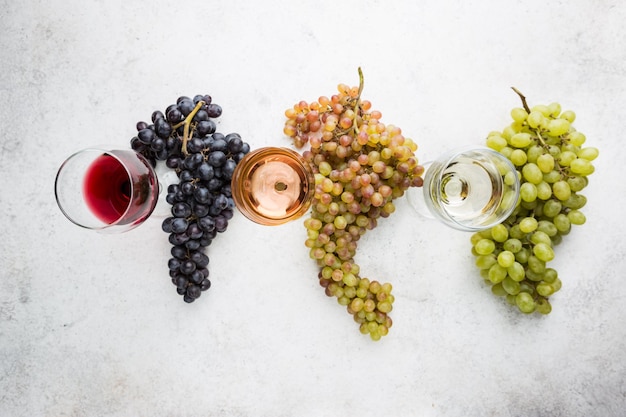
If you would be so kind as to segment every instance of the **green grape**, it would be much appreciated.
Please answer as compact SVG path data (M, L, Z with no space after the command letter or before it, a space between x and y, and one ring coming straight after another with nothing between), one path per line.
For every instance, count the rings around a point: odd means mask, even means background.
M511 278L512 279L519 282L523 280L525 277L525 271L524 267L520 262L516 261L514 263L507 268L507 273Z
M537 166L538 166L542 173L548 173L554 170L555 165L555 161L553 156L549 154L543 154L539 155L536 161Z
M543 207L543 214L548 217L554 217L560 213L563 207L561 202L557 200L547 200Z
M491 282L495 284L503 281L506 276L507 276L507 272L506 268L503 267L497 263L490 268L489 267L489 272L488 277Z
M537 284L536 289L537 293L542 296L544 297L548 297L554 293L555 291L554 287L548 283L542 281Z
M548 124L547 129L549 134L553 136L559 136L563 135L568 132L570 128L570 124L567 120L563 119L551 119Z
M491 286L491 290L494 295L502 297L507 295L508 294L504 288L503 289L502 283L498 283Z
M524 313L531 313L535 310L536 306L535 302L533 298L530 294L523 292L519 292L515 298L515 302L520 311Z
M558 162L561 167L569 167L573 161L577 159L577 155L573 152L569 151L565 151L560 153L560 155L558 159Z
M571 223L567 215L562 213L561 213L554 217L553 221L555 226L560 233L567 233L570 231L571 227Z
M551 238L555 236L558 232L558 230L554 224L553 222L546 220L539 220L538 223L537 231L541 231L547 235ZM544 204L544 208L545 210L545 206Z
M572 173L584 176L590 175L594 172L595 168L594 167L589 160L581 158L577 158L571 162L570 167Z
M501 284L504 290L509 294L513 295L517 295L520 291L520 283L517 281L512 279L512 278L508 276L503 279L503 280Z
M507 240L509 235L508 236L508 231L507 227L502 224L498 224L490 229L491 238L495 241L498 242L503 242Z
M552 198L552 187L545 181L543 181L537 185L536 186L537 194L537 198L544 201L550 199L551 196Z
M510 137L509 143L514 147L517 148L524 148L528 146L529 146L532 141L532 136L528 133L516 133Z
M522 175L525 180L533 184L539 184L543 179L543 174L539 168L535 163L526 163L522 168Z
M522 232L527 234L533 232L537 229L538 225L538 220L533 217L524 217L519 223L519 227Z
M546 233L542 231L537 229L535 232L533 232L529 239L529 241L536 245L540 243L543 243L549 246L552 246L552 244L550 236Z
M563 180L561 180L554 183L552 187L554 196L560 200L565 201L571 197L571 189L568 183Z
M511 111L511 116L514 121L520 123L524 122L527 118L528 117L528 113L525 109L521 108L513 108Z
M517 166L523 166L527 161L527 153L520 149L516 149L511 152L511 154L509 157L512 163Z
M586 219L585 215L581 211L574 209L575 210L571 210L567 213L567 217L570 222L570 224L577 225L581 225L585 223Z
M544 243L539 243L533 246L533 251L534 255L541 261L546 262L550 261L554 259L554 252L552 248L548 244Z
M558 274L556 270L552 268L546 268L545 272L544 273L544 281L548 283L552 283L558 278Z
M497 263L497 259L495 255L481 255L476 257L475 263L478 268L482 270L486 270L490 268L495 264Z
M505 251L500 252L497 257L497 260L498 264L504 268L508 268L514 264L515 262L515 257L514 253L505 250Z
M507 141L500 134L487 136L486 145L490 148L499 151L508 145Z
M528 202L532 202L536 200L538 195L538 190L534 183L526 182L520 185L520 196L523 201Z
M545 315L550 313L552 309L551 305L547 299L542 297L538 297L536 304L535 311Z
M574 194L570 196L570 198L564 201L563 204L564 207L574 210L576 210L580 209L586 205L587 201L586 197L584 195L580 194Z
M474 247L476 251L479 255L487 255L493 253L495 249L495 243L493 240L484 238L479 241L478 241Z
M585 159L583 160L591 161L595 160L598 156L599 155L599 151L597 148L593 147L587 147L585 148L581 148L577 153L578 158Z
M510 238L505 241L503 245L503 249L510 252L514 254L518 253L522 248L522 242L518 239L514 238Z

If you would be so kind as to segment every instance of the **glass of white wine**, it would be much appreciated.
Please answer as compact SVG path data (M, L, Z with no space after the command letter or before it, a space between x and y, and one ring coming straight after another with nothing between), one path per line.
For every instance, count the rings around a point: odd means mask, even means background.
M455 149L445 153L435 160L424 164L425 170L423 188L409 189L407 196L409 202L417 212L426 217L434 218L453 228L464 231L477 231L487 229L504 221L513 211L519 201L520 181L514 165L503 154L488 148L475 146Z

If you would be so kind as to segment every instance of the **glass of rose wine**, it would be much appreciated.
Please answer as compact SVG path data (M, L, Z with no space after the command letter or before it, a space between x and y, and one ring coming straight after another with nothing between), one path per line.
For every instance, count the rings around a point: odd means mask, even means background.
M520 186L519 177L514 166L506 156L494 150L484 147L465 147L446 152L434 161L425 163L424 183L422 189L410 189L407 194L408 201L418 213L428 218L434 218L455 229L466 231L477 231L487 229L504 221L512 212L518 203Z
M159 184L157 176L149 161L133 150L118 150L105 147L93 147L76 152L64 161L58 171L55 182L55 193L57 204L65 216L73 223L84 228L104 232L123 232L137 227L152 214L157 204L159 193Z
M313 198L315 183L313 172L309 164L296 152L287 148L271 147L264 147L249 153L239 162L233 174L232 181L232 196L236 206L243 215L256 223L264 225L279 225L296 219L304 215L310 206Z

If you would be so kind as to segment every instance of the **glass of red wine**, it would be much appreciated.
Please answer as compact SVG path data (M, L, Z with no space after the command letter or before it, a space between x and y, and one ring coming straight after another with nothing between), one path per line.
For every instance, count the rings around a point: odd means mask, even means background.
M159 193L159 184L157 175L148 160L133 150L112 150L105 147L93 147L76 152L64 161L58 171L55 182L55 193L57 204L65 216L73 223L84 228L104 232L124 232L137 227L151 215L157 204Z

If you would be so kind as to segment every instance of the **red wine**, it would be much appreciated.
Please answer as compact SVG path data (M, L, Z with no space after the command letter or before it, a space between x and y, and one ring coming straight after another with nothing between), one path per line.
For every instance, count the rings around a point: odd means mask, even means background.
M111 151L111 153L104 153L93 161L86 171L83 184L83 195L88 208L98 219L107 224L122 224L137 223L142 221L149 216L154 208L158 194L158 183L153 171L145 159L133 151Z
M114 223L122 218L129 206L131 198L131 179L125 168L120 161L113 156L108 154L104 154L92 162L85 175L84 182L84 197L89 208L99 219L108 224Z

